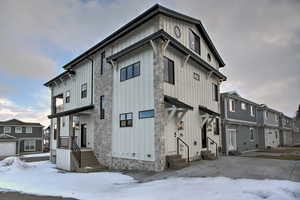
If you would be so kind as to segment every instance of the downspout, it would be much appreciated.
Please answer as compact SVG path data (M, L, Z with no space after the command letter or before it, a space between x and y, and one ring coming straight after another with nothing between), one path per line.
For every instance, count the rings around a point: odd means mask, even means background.
M94 80L93 79L93 75L94 69L93 71L94 66L94 62L93 59L92 59L89 57L85 58L87 59L91 62L92 66L91 69L92 67L91 72L91 105L93 105L93 95L94 91L93 84Z

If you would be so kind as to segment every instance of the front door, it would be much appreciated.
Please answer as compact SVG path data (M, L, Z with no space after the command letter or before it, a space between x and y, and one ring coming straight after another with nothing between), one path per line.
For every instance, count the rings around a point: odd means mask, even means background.
M82 148L86 148L87 146L87 125L85 124L81 124L81 146Z
M202 128L201 134L202 142L202 148L207 148L207 123L205 123Z
M227 129L226 133L227 151L233 151L237 150L236 137L236 129Z

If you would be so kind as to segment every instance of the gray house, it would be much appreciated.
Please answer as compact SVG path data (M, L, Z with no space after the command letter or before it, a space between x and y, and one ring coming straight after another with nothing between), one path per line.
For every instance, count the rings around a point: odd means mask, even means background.
M221 94L221 102L222 130L223 152L227 154L227 155L233 152L242 152L256 149L258 144L258 121L257 110L259 105L253 102L241 97L237 92L227 92Z
M280 129L279 117L281 114L280 112L270 108L267 105L263 104L259 106L258 111L258 116L259 126L258 133L259 139L258 137L259 143L259 148L276 147L280 146L280 139L279 135Z
M293 122L292 131L293 145L300 145L300 120L298 120L295 118L294 120L293 118L292 124Z
M280 124L280 131L279 136L280 142L280 146L291 146L293 145L292 128L293 123L293 119L283 114L281 114L280 117L279 126Z
M0 121L0 135L5 136L6 139L11 138L15 140L16 141L15 145L11 142L9 143L5 142L7 143L2 142L0 146L0 151L2 152L7 151L7 155L9 154L13 154L13 152L16 154L24 154L38 152L42 152L42 142L43 126L39 123L31 123L23 122L19 120L15 119L11 119L13 120L4 121Z

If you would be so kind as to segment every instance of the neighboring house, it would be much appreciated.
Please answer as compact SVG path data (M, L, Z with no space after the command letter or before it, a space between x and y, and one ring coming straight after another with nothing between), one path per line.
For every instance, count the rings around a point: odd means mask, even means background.
M0 121L0 134L4 134L14 138L15 140L16 138L15 153L18 154L24 154L37 152L41 152L42 150L42 142L43 126L39 123L31 123L23 122L19 120L15 119L11 119L13 120L4 121Z
M190 17L165 8L159 5L155 5L151 8L125 25L96 45L64 66L65 71L45 84L51 91L52 108L50 117L51 123L51 159L60 169L73 170L77 167L82 167L84 156L89 152L95 155L100 164L110 168L123 169L134 169L160 171L167 167L166 156L180 154L183 158L191 160L199 159L202 151L210 150L216 155L216 144L221 147L220 124L220 99L219 90L220 84L227 78L218 70L225 65L200 21Z
M223 151L226 155L236 152L243 152L256 149L258 144L258 135L257 137L258 130L257 113L257 109L259 105L253 102L242 97L236 92L227 92L221 94L221 102L222 124L222 131Z
M259 148L276 147L280 146L280 135L279 137L280 129L279 118L281 114L281 113L275 110L270 108L266 105L262 103L258 109L258 120L260 125L258 133Z
M281 112L279 124L280 128L280 146L292 146L293 144L293 135L292 133L293 119L287 116L282 113Z
M49 125L48 127L43 130L43 152L49 152L50 148L50 136L51 130Z
M298 121L297 118L294 118L293 121L293 145L298 145L296 146L300 145L300 118Z

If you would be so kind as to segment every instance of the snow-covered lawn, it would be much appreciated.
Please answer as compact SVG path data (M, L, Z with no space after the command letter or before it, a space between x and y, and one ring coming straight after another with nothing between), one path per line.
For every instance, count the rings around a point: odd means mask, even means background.
M81 173L64 173L54 168L56 166L47 161L31 163L25 163L16 158L8 158L0 162L0 190L14 190L27 193L42 195L46 195L70 197L87 200L95 200L99 199L104 200L111 199L134 200L155 200L159 199L170 200L176 199L195 200L203 199L208 200L251 200L263 199L278 200L293 200L300 199L300 183L288 181L268 180L259 180L241 179L235 180L223 177L211 178L173 178L145 183L137 183L132 177L117 173L107 172L83 174Z

